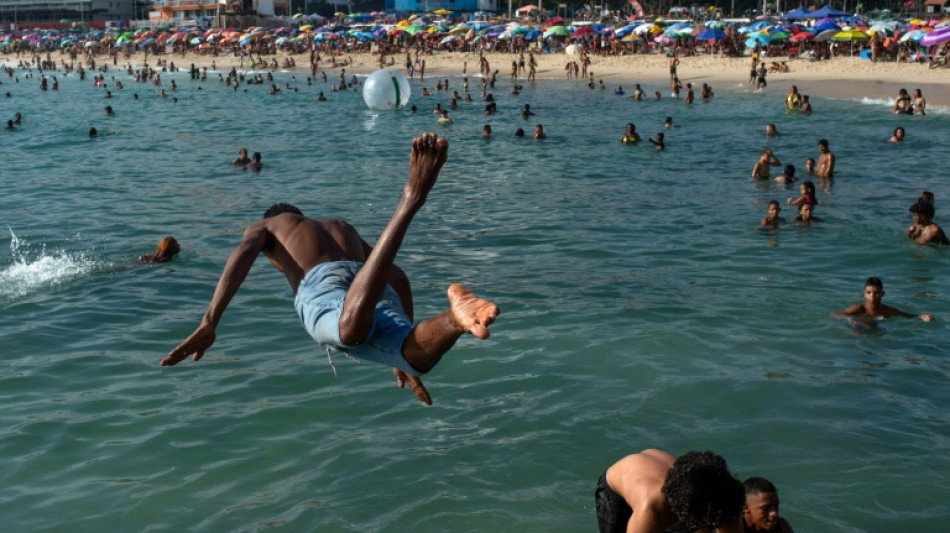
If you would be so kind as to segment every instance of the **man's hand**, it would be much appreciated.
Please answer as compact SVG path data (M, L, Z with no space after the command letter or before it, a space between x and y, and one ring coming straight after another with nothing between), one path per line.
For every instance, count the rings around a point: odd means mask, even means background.
M393 368L393 372L396 377L398 387L403 389L407 382L415 395L420 401L428 405L432 405L431 397L420 379L416 377L411 376L404 372L396 368Z
M171 366L176 364L189 356L194 353L193 361L198 361L203 357L204 353L214 342L216 337L215 332L215 328L211 325L204 322L182 343L168 354L165 358L161 360L161 366Z

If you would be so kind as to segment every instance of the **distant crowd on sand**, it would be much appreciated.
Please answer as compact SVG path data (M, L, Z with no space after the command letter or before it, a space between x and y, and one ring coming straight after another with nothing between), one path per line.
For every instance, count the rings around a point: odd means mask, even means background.
M463 285L453 284L447 290L448 307L434 316L414 323L413 295L407 275L393 262L414 216L420 211L448 156L448 142L434 134L425 134L412 141L409 176L391 220L374 246L366 242L348 221L309 218L293 205L282 203L271 206L261 220L248 225L240 243L229 256L210 303L195 331L160 361L163 366L175 365L190 356L197 362L216 340L216 326L258 257L263 254L286 276L294 291L294 305L306 330L316 342L334 351L390 366L400 389L408 384L417 399L429 405L433 401L421 380L466 333L485 340L500 310L493 302L477 297ZM709 451L692 451L677 457L665 451L650 449L624 457L607 468L597 481L594 493L598 526L601 532L648 532L712 530L737 533L765 531L791 533L792 526L779 514L778 489L764 477L751 477L740 483L729 471L724 458ZM813 214L820 203L816 192L832 187L838 162L827 139L818 139L817 159L807 158L799 195L784 202L799 209L792 225L805 229L823 222ZM833 315L868 324L897 315L932 322L932 314L914 314L883 304L884 288L881 279L872 276L864 282L864 300ZM934 195L925 190L910 208L914 223L907 229L907 237L920 245L950 244L942 229L934 221ZM435 94L452 95L446 109L436 102L432 112L441 127L453 127L447 112L472 101L465 64L461 92L452 88L449 79L438 79ZM296 75L282 89L271 73L249 77L232 69L226 77L219 73L218 80L228 90L260 85L275 97L287 89L296 91ZM794 164L784 164L770 148L763 148L750 176L760 182L772 180L771 167L784 167L775 181L789 186L799 181ZM500 83L486 56L479 57L480 99L486 103L482 116L499 112L491 91ZM679 58L670 58L670 99L682 99L687 113L695 99L692 85L679 82ZM580 63L571 62L564 68L569 77L588 81L581 89L607 91L605 82L595 82L588 55L582 53ZM177 240L170 236L162 238L154 252L138 257L142 263L167 263L182 250ZM161 73L175 70L173 66L124 70L139 84L150 83L165 96ZM925 115L926 103L919 89L912 99L902 90L894 104L893 113ZM787 113L812 114L811 102L794 85L782 102ZM532 58L512 62L508 81L511 95L521 95L520 77L531 76ZM760 225L768 233L787 226L778 200L772 200ZM261 153L242 148L230 165L254 171L263 170ZM121 80L106 81L107 67L96 72L93 81L111 99L111 90L123 91ZM664 132L675 131L671 115L648 140L657 152L666 148ZM330 92L358 90L360 82L342 69ZM619 140L624 149L636 149L642 139L630 121ZM765 90L767 69L753 61L750 83L758 90ZM629 97L619 85L612 94L638 102L652 100L638 83ZM425 63L406 55L407 73L424 79ZM528 103L511 109L525 120L537 121ZM20 112L8 121L8 130L26 127ZM326 73L315 70L305 83L327 83ZM894 144L904 142L906 131L898 126L889 140ZM536 124L532 137L539 141L549 138L542 124ZM775 124L768 124L764 135L774 141L781 138ZM712 88L703 83L699 99L709 102L714 97ZM207 72L191 67L192 80L207 81ZM488 141L494 134L489 124L479 134ZM112 104L105 109L108 117L117 116ZM39 90L49 90L50 83L43 81ZM434 95L423 88L423 99ZM315 101L327 101L322 91ZM652 99L664 97L657 90ZM89 137L99 136L93 127ZM177 90L173 79L169 90ZM407 112L417 113L415 104ZM520 127L515 135L526 135Z

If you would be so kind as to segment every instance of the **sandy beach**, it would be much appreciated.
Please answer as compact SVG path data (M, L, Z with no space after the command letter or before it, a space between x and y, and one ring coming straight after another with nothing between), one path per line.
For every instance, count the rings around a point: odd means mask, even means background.
M855 57L841 57L819 62L806 59L789 60L790 73L769 73L769 92L785 92L794 83L802 93L833 98L860 98L892 100L900 88L921 89L930 106L950 107L950 68L931 69L923 63L872 62ZM608 89L640 82L652 86L669 83L668 60L664 55L651 54L613 57L592 56L590 70L598 81L603 80ZM748 86L750 58L723 58L711 56L682 57L677 71L682 82L709 83L714 90ZM426 77L460 76L467 62L467 73L478 72L478 57L476 53L439 53L426 57ZM213 61L216 70L249 69L246 59L242 69L240 58L223 55L217 56L190 54L184 58L177 54L158 57L175 63L179 68L186 68L193 64L210 69ZM542 54L538 56L537 78L542 79L556 79L564 77L564 67L570 61L578 60L578 55ZM377 69L377 56L365 53L344 55L350 60L347 73L366 74ZM507 53L486 53L491 69L497 69L499 80L507 81L512 60L518 57ZM119 65L129 61L136 66L143 65L144 55L137 53L128 59L120 56ZM306 72L307 56L303 54L292 55L300 72ZM323 62L321 70L339 72L338 68L330 68ZM288 54L267 57L276 57L281 65ZM15 64L15 58L7 57L7 64ZM401 58L397 58L396 65L401 64Z

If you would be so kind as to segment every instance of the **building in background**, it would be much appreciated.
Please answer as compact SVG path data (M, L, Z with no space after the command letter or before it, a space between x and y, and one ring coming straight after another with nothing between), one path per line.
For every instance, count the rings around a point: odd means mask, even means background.
M111 21L127 21L144 15L151 6L151 0L0 0L0 22L20 24L37 22L80 23Z

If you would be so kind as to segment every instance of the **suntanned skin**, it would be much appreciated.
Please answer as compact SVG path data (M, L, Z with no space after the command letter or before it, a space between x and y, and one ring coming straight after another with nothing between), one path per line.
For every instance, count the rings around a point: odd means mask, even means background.
M909 227L907 231L908 238L912 239L919 244L927 244L934 243L948 245L950 241L944 232L939 226L926 216L920 213L913 213L914 220L914 224Z
M676 458L667 452L655 449L648 449L639 453L626 456L607 469L606 477L608 486L625 500L632 510L632 515L627 527L627 533L660 533L680 522L679 518L670 510L663 494L662 490L667 474L672 468ZM738 522L731 525L718 528L720 533L741 533L741 526Z
M814 174L820 178L827 179L833 178L835 165L835 156L826 145L819 145L820 154Z
M866 285L864 289L865 302L851 306L843 311L836 313L836 316L856 316L870 318L878 318L876 317L888 318L895 315L911 318L919 318L923 321L930 322L934 320L934 316L926 313L917 315L905 312L895 308L882 304L882 299L885 293L881 288L873 285Z
M781 223L785 222L784 218L779 216L781 209L778 205L770 203L767 211L768 215L762 219L761 226L775 228Z
M774 155L770 149L765 149L762 154L762 155L753 168L751 176L754 179L770 179L770 166L781 166L781 162Z
M270 262L285 275L295 294L302 279L314 266L331 261L360 261L366 262L353 281L345 297L340 322L340 339L347 345L357 345L367 338L373 323L375 307L388 283L400 297L409 318L413 318L412 294L408 278L393 262L413 217L424 204L447 158L448 142L432 134L425 134L413 140L410 161L410 175L396 210L374 247L370 247L352 226L341 220L316 220L287 212L255 223L246 228L242 242L230 255L207 311L197 329L161 361L162 366L174 365L190 355L198 362L215 340L215 329L229 303L246 277L258 255L263 252ZM455 284L448 288L449 309L416 325L402 347L402 355L416 369L426 371L450 349L462 334L469 333L481 339L489 338L488 326L499 314L498 306L488 301L478 298L464 286ZM431 405L431 399L420 379L394 368L398 386L403 387L407 382L420 401Z

